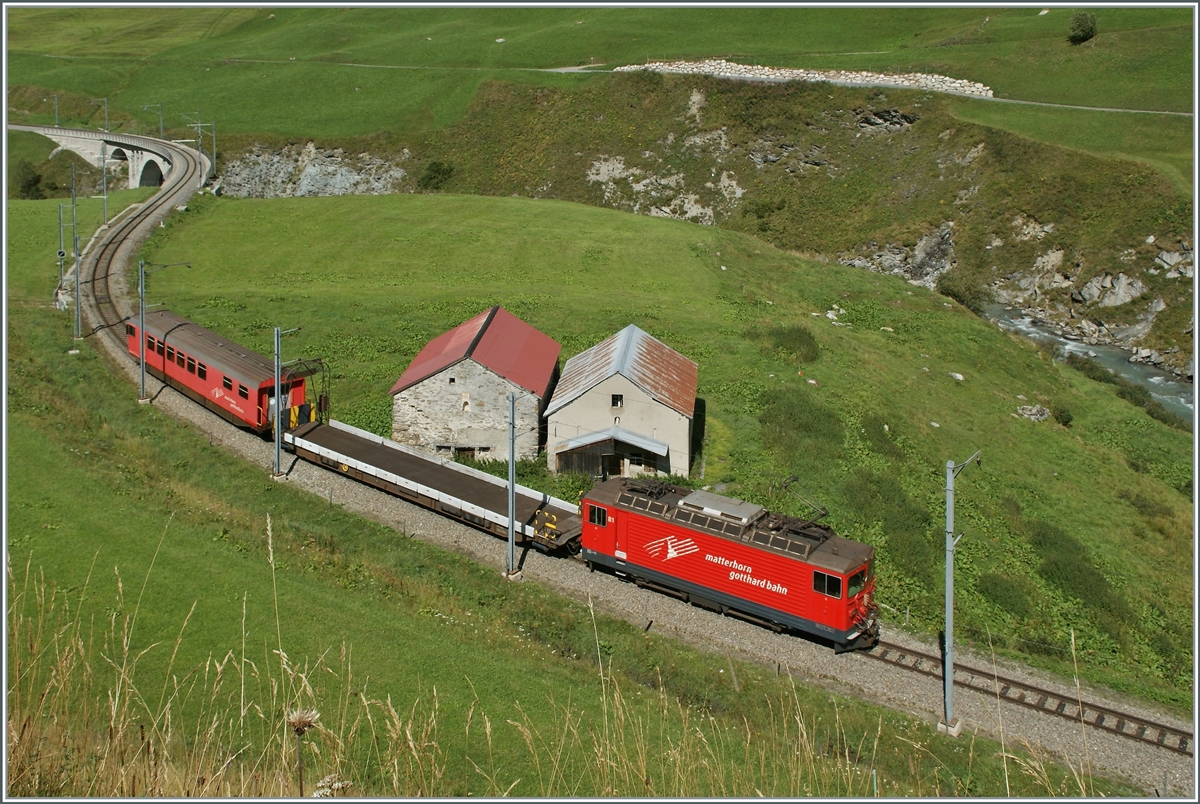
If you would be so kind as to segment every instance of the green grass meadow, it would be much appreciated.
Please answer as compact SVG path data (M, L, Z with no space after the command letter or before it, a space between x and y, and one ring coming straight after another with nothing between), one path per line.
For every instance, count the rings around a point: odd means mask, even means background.
M989 84L999 97L1063 104L1191 112L1191 13L1183 8L1100 8L1098 37L1074 47L1066 39L1071 10L936 8L896 9L632 9L610 8L546 9L174 9L150 13L120 9L12 9L9 14L10 114L15 121L45 122L54 117L49 92L60 91L60 115L71 124L97 125L100 108L91 99L108 96L116 126L148 131L157 127L157 104L163 102L168 129L184 132L183 114L200 112L225 134L288 138L335 138L386 134L409 139L455 123L465 115L480 83L489 79L570 87L599 77L523 71L597 64L617 65L664 59L723 57L778 66L935 72ZM989 114L997 125L1037 138L1039 131L1072 126L1072 110L1042 110L1052 120L1031 121L1021 109L999 104ZM1106 114L1090 122L1101 154L1125 158L1127 115ZM1154 139L1169 138L1168 153L1189 152L1191 139L1167 122Z
M146 298L267 355L275 326L287 329L283 359L322 357L331 369L333 418L388 436L393 382L428 340L497 303L558 340L564 360L633 323L699 363L703 440L688 481L798 516L816 499L839 534L875 545L884 627L935 636L942 624L945 462L983 453L956 481L956 638L960 643L1101 684L1191 717L1194 692L1194 436L1185 422L1165 423L1083 373L925 288L808 256L916 239L952 218L961 282L984 285L1057 246L1084 272L1122 270L1121 252L1143 261L1193 235L1193 8L1097 8L1098 36L1077 47L1066 41L1072 9L1008 8L96 8L6 7L9 122L53 124L56 93L62 126L102 127L106 97L113 131L150 133L187 138L187 117L215 123L221 153L302 142L385 156L412 150L411 179L435 159L453 167L445 193L271 199L196 196L151 236L139 255L152 263L191 263L150 275ZM103 221L96 169L37 135L7 134L7 516L10 707L54 690L30 740L9 745L11 795L88 794L124 795L193 795L200 766L186 768L183 786L131 789L105 766L113 744L173 719L179 752L220 743L247 795L288 795L295 740L282 721L289 707L319 707L323 725L305 745L305 780L337 772L361 795L746 796L1134 795L1137 791L1040 758L980 739L942 740L925 721L802 686L770 670L695 650L443 551L271 479L137 396L95 345L72 341L72 314L54 309L58 211L75 165L81 245ZM768 141L813 149L828 167L784 175L785 162L744 174L745 201L718 228L599 207L604 190L586 178L594 155L616 156L635 168L707 181L715 161L684 144L702 126L684 113L696 86L706 93L705 120L741 158ZM987 84L1009 102L821 85L758 86L702 79L549 70L711 57L778 66L939 73ZM1166 305L1155 349L1175 345L1193 299L1182 283L1143 276ZM858 138L855 109L887 103L918 111L905 131ZM1019 215L1058 227L1044 243L1019 243L1006 227ZM578 488L524 465L522 481L574 496ZM150 196L146 188L109 193L110 215ZM133 694L115 739L107 694ZM86 661L55 660L74 629ZM54 603L71 624L32 630ZM1055 413L1038 424L1016 414L1036 403ZM42 763L24 764L35 745L61 746ZM117 673L121 651L136 658L136 679Z
M1073 628L1087 676L1181 706L1190 702L1191 624L1169 616L1162 599L1192 599L1192 573L1176 559L1191 552L1191 435L1163 425L1091 380L939 296L896 279L796 258L746 235L553 201L462 196L241 200L206 197L147 245L155 262L192 261L193 271L162 272L149 286L154 300L259 351L269 351L272 327L304 327L285 341L285 357L324 357L332 367L334 417L385 435L390 427L388 388L426 341L497 302L562 343L564 360L632 322L700 363L699 396L705 400L705 445L694 472L739 497L800 514L804 505L779 489L795 473L806 495L824 503L838 532L875 544L880 553L880 601L898 612L910 607L919 626L935 631L940 619L944 463L982 449L985 463L963 475L955 510L968 538L958 554L959 633L985 645L989 628L1000 647L1067 673L1064 660ZM1017 406L1036 403L1072 412L1071 427L1017 418ZM802 360L795 341L807 334L819 345L816 360ZM1079 558L1068 567L1058 567L1054 544ZM845 310L836 327L824 314L836 305ZM1008 578L1019 595L993 593ZM1088 594L1088 583L1112 592Z
M928 723L791 684L763 668L734 663L725 657L702 654L526 584L508 584L494 572L271 480L156 408L136 404L134 390L88 342L73 356L70 317L46 304L55 282L42 255L53 246L56 201L13 201L9 206L7 522L10 622L46 613L51 595L65 606L91 655L88 676L100 694L112 683L135 701L125 728L161 735L166 717L199 745L214 711L246 732L229 740L248 763L287 709L299 703L317 705L328 727L305 748L308 784L334 769L361 794L667 795L866 795L869 773L884 795L1039 793L1080 789L1069 771L1051 766L1046 781L1005 769L998 744L935 739ZM408 767L409 785L396 787L371 740L344 727L357 701L394 704L400 715L393 749L409 723L435 774ZM617 249L634 247L637 229L614 242L626 216L560 205L502 204L489 228L529 225L531 210L587 227ZM175 223L159 254L178 246L195 251L185 237L255 205L223 204L200 211L194 225ZM55 684L49 667L18 651L25 638L10 643L10 668L42 668L53 700L85 683L63 663ZM153 298L187 310L188 275L155 274ZM357 296L357 286L335 301L336 284L309 277L300 284L325 296L330 314ZM668 760L672 748L711 765L708 774L682 775ZM445 213L482 212L478 199L431 199ZM596 749L620 748L619 764L642 757L640 768L611 772ZM295 300L305 337L315 337L314 305ZM1087 775L1082 789L1115 794L1133 791ZM356 328L340 322L347 335L371 340L387 327ZM10 791L51 793L23 773ZM448 308L424 312L429 328L458 315ZM406 286L409 299L430 298L433 282ZM264 317L279 313L274 304L240 295ZM802 770L794 763L796 741L813 746ZM778 717L799 715L803 735L784 729ZM109 715L105 702L91 713L99 735ZM521 727L538 736L532 750L521 737ZM692 229L668 224L667 230L691 239ZM220 293L221 272L203 267ZM451 249L433 249L428 259L446 259ZM108 751L75 754L90 763ZM596 656L611 671L601 683ZM539 758L558 750L553 769ZM278 670L281 648L291 670ZM839 761L843 748L859 765ZM63 645L46 642L50 657ZM334 365L355 365L349 354ZM196 253L197 267L213 261Z

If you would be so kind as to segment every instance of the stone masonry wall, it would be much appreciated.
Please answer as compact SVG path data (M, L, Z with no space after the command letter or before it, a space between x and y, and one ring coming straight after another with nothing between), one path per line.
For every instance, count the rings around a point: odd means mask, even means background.
M464 360L395 395L393 406L392 439L435 454L439 446L475 448L480 459L508 460L508 392L523 394L524 390L472 360ZM516 401L517 458L535 458L538 453L538 433L540 398L529 394Z

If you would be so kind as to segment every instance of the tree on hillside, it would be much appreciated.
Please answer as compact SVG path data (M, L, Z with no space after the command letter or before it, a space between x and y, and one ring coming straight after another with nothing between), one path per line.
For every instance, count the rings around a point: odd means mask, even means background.
M41 189L40 184L42 177L36 170L33 164L28 160L20 160L14 167L12 182L15 188L17 197L24 199L41 199L45 197Z
M1079 45L1093 38L1097 32L1097 22L1095 14L1084 12L1077 12L1071 19L1069 33L1069 40L1072 44Z

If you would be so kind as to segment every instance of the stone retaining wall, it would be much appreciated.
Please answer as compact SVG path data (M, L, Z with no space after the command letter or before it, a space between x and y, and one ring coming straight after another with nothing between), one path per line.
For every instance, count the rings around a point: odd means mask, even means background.
M652 62L642 65L629 65L615 68L614 72L644 70L663 73L702 75L745 80L826 82L850 86L888 86L900 88L924 90L981 97L993 97L992 89L979 83L932 74L913 73L898 75L863 71L792 69L740 64L719 59L696 62L677 61L671 62Z

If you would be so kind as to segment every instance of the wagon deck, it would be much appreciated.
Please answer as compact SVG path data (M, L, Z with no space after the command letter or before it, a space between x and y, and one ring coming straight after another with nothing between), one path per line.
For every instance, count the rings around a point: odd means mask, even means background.
M507 536L507 482L491 475L412 448L336 421L327 424L312 422L284 434L284 441L297 455L422 506L501 536ZM581 526L578 506L517 484L515 498L516 542L531 542L544 548L560 548L579 535Z

